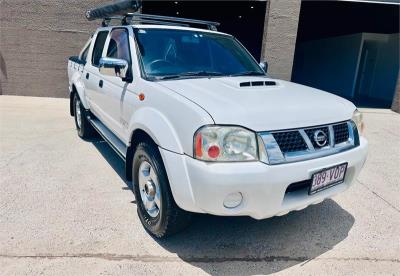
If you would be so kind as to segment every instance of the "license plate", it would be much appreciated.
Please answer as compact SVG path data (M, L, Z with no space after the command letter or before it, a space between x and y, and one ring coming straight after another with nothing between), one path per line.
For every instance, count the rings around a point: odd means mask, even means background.
M348 163L344 163L333 167L324 169L318 172L313 174L312 179L312 183L309 190L309 195L314 194L318 192L333 186L344 182L346 172Z

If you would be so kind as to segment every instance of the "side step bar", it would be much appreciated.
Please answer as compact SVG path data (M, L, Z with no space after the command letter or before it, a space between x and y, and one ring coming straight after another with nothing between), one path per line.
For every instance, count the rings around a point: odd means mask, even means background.
M93 118L89 116L88 115L88 119L91 124L94 128L111 147L124 161L126 160L127 146L115 135L99 120L97 118Z

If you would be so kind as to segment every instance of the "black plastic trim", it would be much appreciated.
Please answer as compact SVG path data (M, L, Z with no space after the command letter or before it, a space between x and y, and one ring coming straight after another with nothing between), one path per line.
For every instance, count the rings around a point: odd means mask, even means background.
M75 63L83 65L86 65L86 61L79 58L79 56L71 56L70 58L69 56L69 61L75 62Z

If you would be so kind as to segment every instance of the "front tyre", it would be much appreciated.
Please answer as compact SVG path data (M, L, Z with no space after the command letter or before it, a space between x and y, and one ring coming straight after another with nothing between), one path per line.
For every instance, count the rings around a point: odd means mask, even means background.
M87 112L83 106L77 93L75 93L73 101L74 111L74 115L75 123L78 134L81 138L87 139L93 137L95 133L95 131L93 127L90 123L87 118Z
M133 172L134 189L137 205L137 211L142 224L148 232L157 237L162 238L178 232L187 226L190 222L191 218L191 214L179 208L176 204L173 198L164 166L160 154L156 145L144 142L139 144L134 156L132 174Z

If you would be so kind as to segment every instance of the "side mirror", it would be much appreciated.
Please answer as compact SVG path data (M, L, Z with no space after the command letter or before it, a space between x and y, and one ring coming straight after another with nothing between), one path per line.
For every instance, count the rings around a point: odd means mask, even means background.
M265 60L264 62L260 62L259 64L261 68L262 68L265 73L267 73L268 69L268 64Z
M99 72L104 75L114 77L118 77L122 79L123 80L125 80L127 76L129 66L127 61L122 59L118 59L112 58L104 57L100 59L99 64Z

